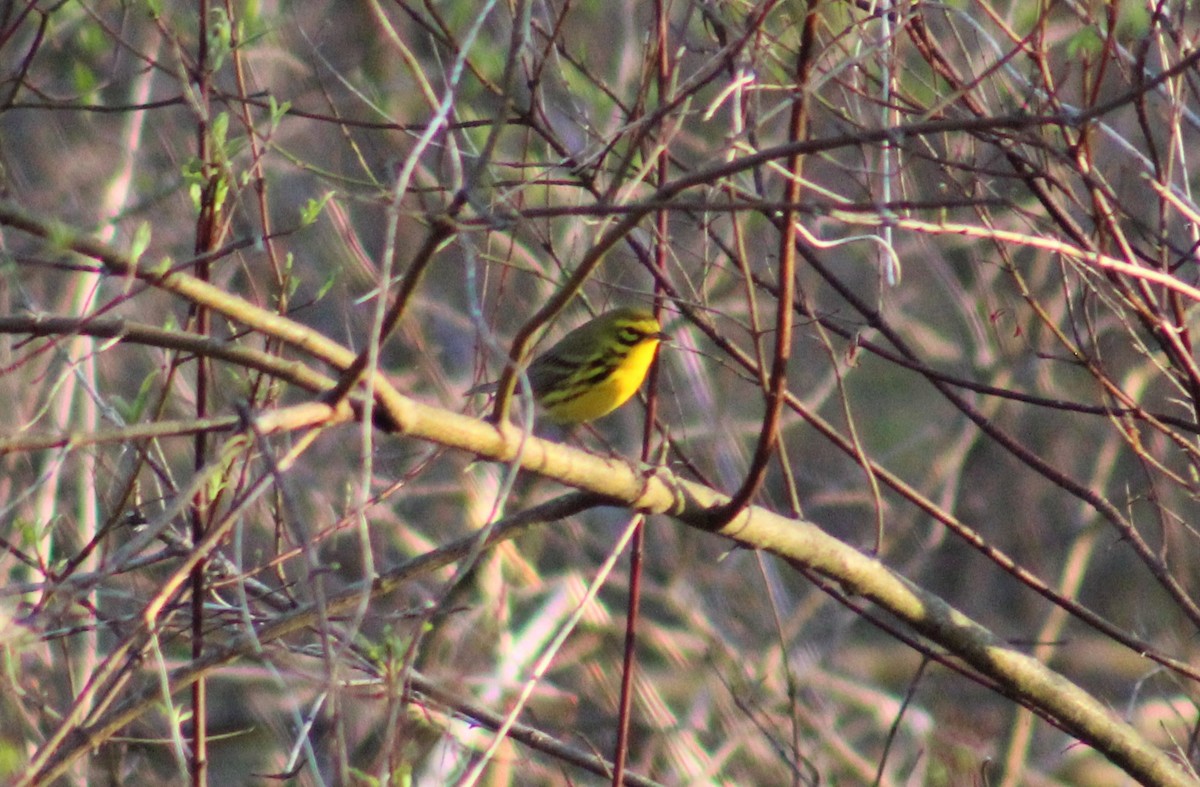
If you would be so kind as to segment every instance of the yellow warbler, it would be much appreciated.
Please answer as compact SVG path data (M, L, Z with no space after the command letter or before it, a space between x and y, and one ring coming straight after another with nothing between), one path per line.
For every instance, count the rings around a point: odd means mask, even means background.
M607 414L624 404L640 387L648 371L660 341L668 338L651 310L635 307L623 307L602 314L570 332L543 354L534 359L527 371L534 398L552 421L566 425L588 422ZM495 390L495 383L473 387L468 394Z

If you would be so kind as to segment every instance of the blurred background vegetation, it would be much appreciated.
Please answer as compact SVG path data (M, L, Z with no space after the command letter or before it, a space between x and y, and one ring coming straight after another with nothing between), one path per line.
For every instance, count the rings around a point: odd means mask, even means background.
M630 578L628 558L599 573L634 513L602 507L536 527L485 552L463 583L452 565L424 572L211 670L201 693L169 684L192 659L217 655L237 637L565 491L563 486L440 445L352 425L247 436L243 419L314 399L315 392L239 358L133 335L139 324L278 356L338 377L303 350L206 309L148 276L116 275L79 251L64 228L127 253L151 272L184 271L358 352L371 347L380 308L406 298L397 329L377 344L379 370L399 391L427 405L484 417L488 403L463 391L501 373L512 339L624 217L634 216L538 347L608 307L661 301L672 342L661 350L648 443L641 402L570 434L534 422L537 433L600 453L650 457L726 493L739 488L759 438L775 344L783 226L795 222L796 290L787 405L759 504L818 523L1059 670L1184 763L1196 762L1196 657L1200 375L1192 340L1197 288L1200 18L1190 3L674 2L12 2L0 6L0 183L4 202L59 230L35 233L7 221L0 237L0 617L0 779L36 783L57 762L63 783L366 784L600 784L610 781L535 739L509 739L484 756L503 717L564 625L569 631L518 720L583 756L614 756ZM1127 784L1122 771L978 678L896 638L899 622L847 604L777 560L654 516L646 524L627 774L669 784ZM231 529L195 569L181 567L193 538L228 520ZM158 698L113 729L97 725L137 690ZM593 582L599 592L567 626Z

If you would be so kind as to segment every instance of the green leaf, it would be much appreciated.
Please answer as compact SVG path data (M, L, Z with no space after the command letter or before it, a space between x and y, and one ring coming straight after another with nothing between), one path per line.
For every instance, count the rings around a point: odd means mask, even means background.
M308 226L313 224L319 217L325 206L333 196L333 191L325 193L319 200L315 199L311 199L302 207L300 216L301 226Z
M1142 40L1149 33L1151 17L1151 12L1149 8L1128 3L1122 3L1119 8L1119 14L1115 31L1118 39L1126 44Z
M227 112L220 112L213 118L210 129L210 139L212 143L214 151L224 151L226 147L229 123L229 116Z
M1098 31L1091 27L1083 27L1067 41L1067 52L1069 57L1076 58L1083 56L1092 57L1098 54L1103 47L1104 42Z
M158 264L150 268L149 271L152 275L160 277L164 276L169 272L173 265L173 258L168 256L160 260Z
M269 95L268 98L270 124L272 128L276 128L283 118L291 108L291 101L286 101L279 103L273 95Z
M91 94L97 88L99 81L95 73L89 66L84 63L76 60L72 65L72 79L75 90L81 97Z
M216 188L213 198L214 211L218 213L222 210L224 206L229 193L229 184L228 180L223 173L217 177Z
M232 26L224 8L214 7L210 19L208 40L210 61L209 66L210 71L215 72L220 70L232 49Z
M114 403L118 411L127 423L135 423L139 422L149 400L151 391L155 390L159 378L158 371L152 371L145 377L133 402L126 402L119 397L114 398Z
M130 246L129 255L130 260L133 265L137 265L140 259L150 244L152 231L149 222L143 221L136 229Z
M195 211L199 213L203 191L204 179L202 162L196 157L191 157L181 168L182 181L187 184L189 197Z
M293 264L292 253L287 254L287 265L286 263L287 276L285 280L287 296L290 299L294 297L300 286L300 279L292 275Z
M326 295L336 282L338 278L337 273L339 272L335 269L331 270L329 275L318 290L314 300L319 301Z

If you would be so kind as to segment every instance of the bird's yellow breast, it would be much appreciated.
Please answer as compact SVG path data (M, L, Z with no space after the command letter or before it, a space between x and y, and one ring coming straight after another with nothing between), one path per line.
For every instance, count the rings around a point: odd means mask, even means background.
M547 415L555 422L567 424L590 421L612 412L626 402L639 389L653 360L659 340L655 338L647 338L632 348L624 359L609 376L591 386L586 392L546 408Z

